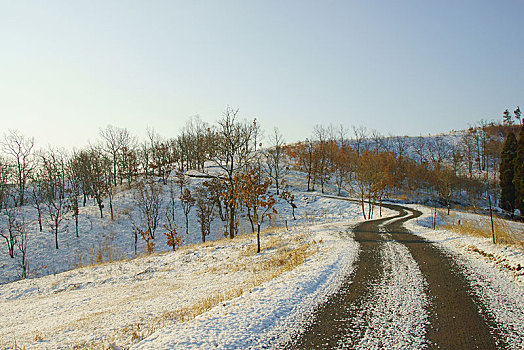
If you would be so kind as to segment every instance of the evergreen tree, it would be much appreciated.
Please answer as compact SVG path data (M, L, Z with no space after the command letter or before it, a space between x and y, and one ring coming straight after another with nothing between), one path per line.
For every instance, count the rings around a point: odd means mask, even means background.
M515 207L519 209L520 215L524 216L524 123L520 129L516 152L516 156L514 164L514 176L513 183L515 187L516 197Z
M503 114L503 123L506 125L513 125L512 116L508 109L505 109L504 113Z
M515 119L516 119L520 122L518 123L522 123L521 116L521 111L519 106L516 107L518 108L514 111Z
M513 212L515 208L515 186L513 182L514 176L515 161L517 153L517 141L514 133L510 131L505 140L501 154L500 175L501 196L500 207L513 215Z

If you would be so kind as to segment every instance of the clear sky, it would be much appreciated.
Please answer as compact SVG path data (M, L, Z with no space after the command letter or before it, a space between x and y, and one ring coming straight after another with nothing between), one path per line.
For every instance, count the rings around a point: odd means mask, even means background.
M288 142L309 137L315 124L363 125L386 134L418 135L465 128L476 121L500 119L504 108L524 107L524 0L495 0L331 1L278 0L198 1L18 1L0 0L0 134L10 128L35 137L40 146L82 147L96 138L99 128L109 124L127 128L142 138L148 125L166 137L176 135L190 115L197 115L209 122L215 122L228 105L240 109L240 117L248 119L257 117L266 133L277 125Z

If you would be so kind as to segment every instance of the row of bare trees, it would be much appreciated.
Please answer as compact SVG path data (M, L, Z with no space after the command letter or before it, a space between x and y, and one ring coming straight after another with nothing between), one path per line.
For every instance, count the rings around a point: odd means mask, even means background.
M101 218L108 214L114 220L113 198L116 192L124 188L132 189L137 209L131 218L134 229L135 251L139 236L145 241L149 251L154 250L155 232L163 227L168 243L174 249L182 243L177 224L174 205L181 205L185 218L185 230L188 234L190 211L194 211L201 229L202 242L209 236L215 215L225 222L227 235L232 238L238 234L240 215L247 215L253 230L259 227L272 211L276 200L268 193L270 183L276 183L278 193L282 192L284 168L283 138L276 128L272 138L273 146L260 151L261 130L256 121L241 121L238 117L238 110L228 107L215 125L209 125L196 117L190 119L177 137L165 139L152 129L147 130L147 139L141 142L126 129L109 125L100 130L98 142L82 149L70 151L51 148L37 150L33 139L13 130L5 134L1 143L0 162L0 236L6 241L10 257L15 257L17 243L24 248L25 259L28 227L32 227L24 216L24 206L34 206L39 231L47 229L54 235L55 248L59 249L59 236L65 221L74 220L76 237L80 238L79 225L81 207L92 201L98 208ZM184 172L190 169L205 171L204 166L207 161L211 161L222 170L192 190L188 185L188 179ZM293 204L293 196L286 192L286 200ZM175 183L167 180L175 177Z

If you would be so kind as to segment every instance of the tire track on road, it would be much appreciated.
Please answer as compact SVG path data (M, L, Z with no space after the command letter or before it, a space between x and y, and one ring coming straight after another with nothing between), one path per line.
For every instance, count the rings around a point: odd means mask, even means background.
M412 214L385 225L384 228L394 240L405 245L417 263L427 283L427 293L430 297L429 322L427 329L427 337L429 344L429 348L442 349L498 349L507 347L498 333L494 322L483 308L481 303L468 282L453 259L429 242L411 233L402 226L404 222L422 215L419 211L409 209L394 205L387 205L391 209L408 211Z
M342 342L349 346L356 346L358 340L363 338L366 325L362 322L367 318L362 314L372 310L362 310L362 306L371 298L374 288L378 284L383 273L383 268L380 263L380 247L385 243L385 239L377 234L378 225L392 219L392 217L380 219L361 223L353 229L354 238L359 244L359 254L354 272L345 279L339 290L330 297L328 301L320 306L312 315L313 322L307 326L302 334L292 343L286 345L284 349L326 349L340 347ZM394 217L401 217L400 214Z
M494 321L485 310L458 266L452 259L431 243L411 233L403 227L403 222L421 216L420 212L397 205L385 204L388 208L399 212L398 216L364 222L353 228L354 238L360 245L360 251L355 270L345 280L340 289L313 313L312 321L292 343L286 344L285 349L294 349L361 348L365 349L392 348L382 339L386 333L394 340L388 329L376 329L382 327L390 327L377 320L373 313L373 302L378 301L388 304L387 299L380 299L381 283L392 277L391 272L385 272L381 254L389 244L400 252L405 251L412 263L423 276L425 288L419 289L422 299L427 299L426 310L419 310L426 315L424 331L410 336L420 337L414 342L401 348L419 348L423 346L432 349L498 349L507 347L497 330ZM393 242L387 242L386 236L378 231L381 224ZM392 306L385 305L379 307L387 308Z

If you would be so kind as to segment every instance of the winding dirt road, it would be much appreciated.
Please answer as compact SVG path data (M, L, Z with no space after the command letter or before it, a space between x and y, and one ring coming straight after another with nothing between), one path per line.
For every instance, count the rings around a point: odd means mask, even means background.
M360 245L360 253L353 272L345 279L340 289L314 312L311 322L301 335L285 346L286 349L315 349L392 348L467 349L502 349L507 347L502 336L498 333L494 322L485 311L466 279L454 261L434 245L407 231L403 226L403 222L422 215L418 211L395 205L385 205L389 208L399 212L398 216L364 222L343 234L352 235Z

